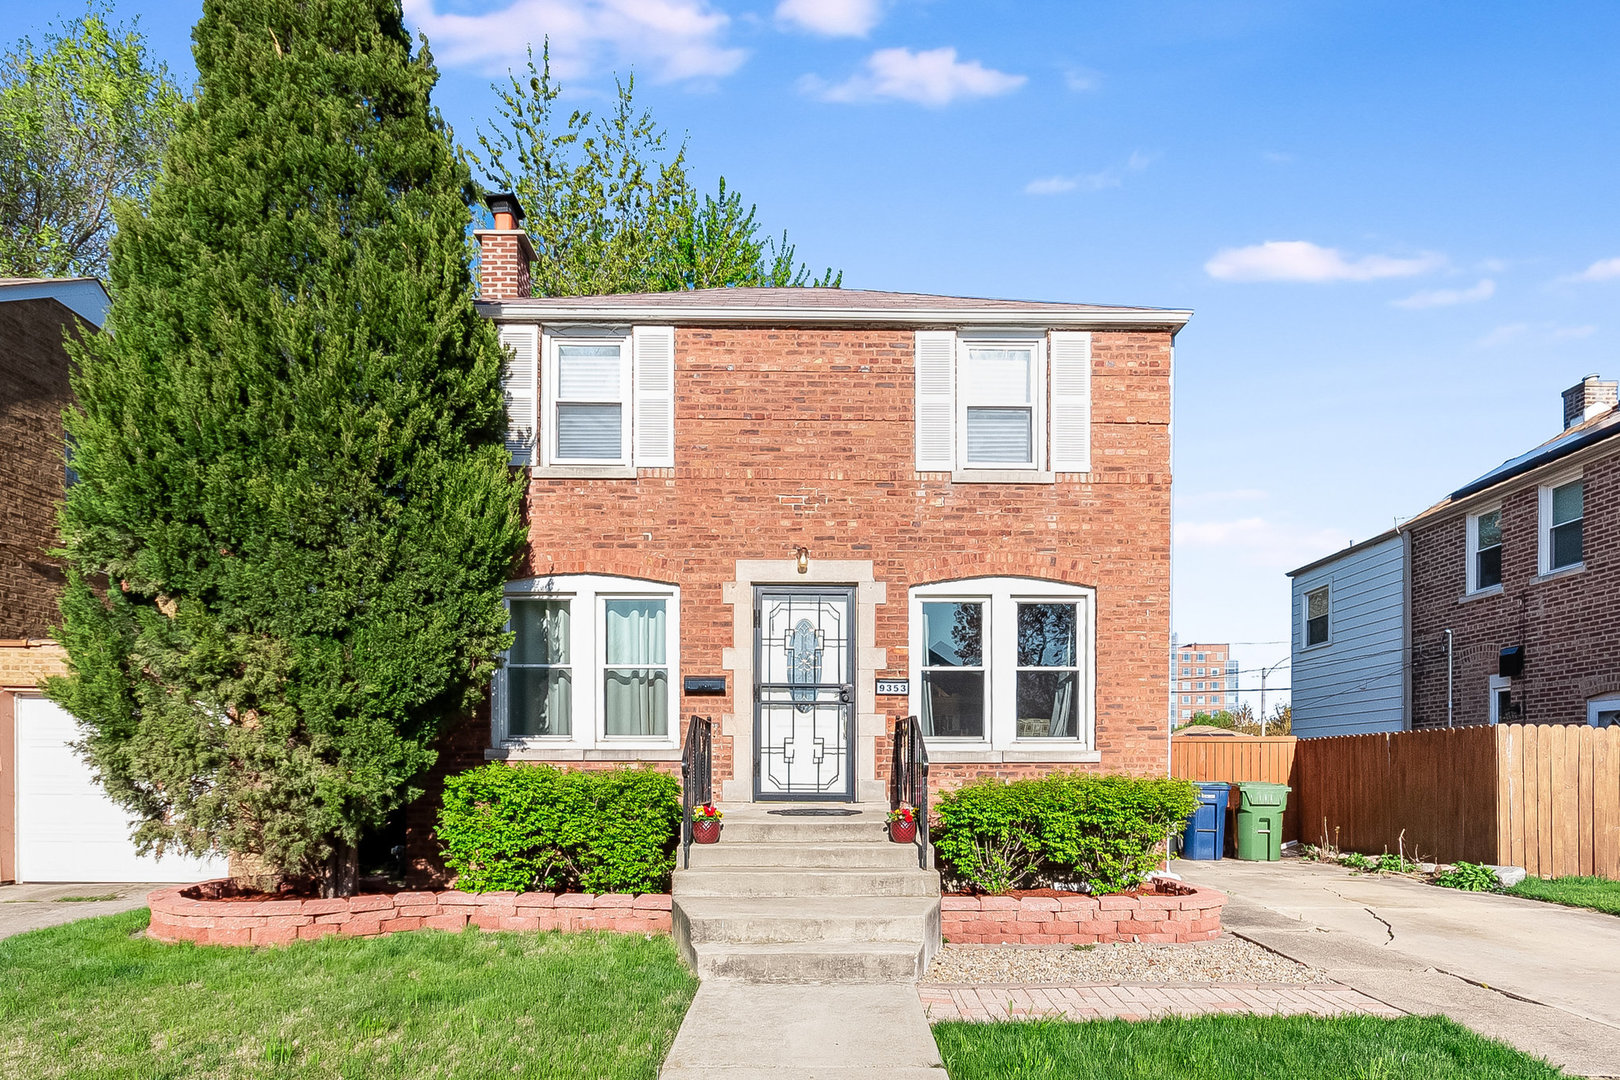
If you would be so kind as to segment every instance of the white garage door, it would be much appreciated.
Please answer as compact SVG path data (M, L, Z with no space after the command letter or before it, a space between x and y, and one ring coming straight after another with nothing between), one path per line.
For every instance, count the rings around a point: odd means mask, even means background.
M170 854L160 859L138 855L129 837L132 830L128 813L110 801L92 778L91 769L68 745L79 736L72 718L54 703L34 695L17 695L15 714L17 750L16 788L17 878L24 882L165 882L198 881L226 874L224 858L197 859Z

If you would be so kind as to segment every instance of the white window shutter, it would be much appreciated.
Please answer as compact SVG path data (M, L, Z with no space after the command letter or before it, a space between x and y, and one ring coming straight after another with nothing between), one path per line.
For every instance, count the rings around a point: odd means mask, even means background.
M646 468L669 468L674 466L674 374L675 348L673 327L638 326L633 329L633 459L635 466Z
M500 341L508 354L502 380L507 416L506 446L513 466L534 465L537 428L539 328L535 326L509 326L501 326L499 333Z
M1051 425L1052 471L1057 472L1082 473L1091 471L1090 420L1091 333L1087 332L1054 331L1051 335Z
M954 467L955 431L955 382L956 334L952 331L916 331L915 343L916 415L916 467L918 471L951 471Z

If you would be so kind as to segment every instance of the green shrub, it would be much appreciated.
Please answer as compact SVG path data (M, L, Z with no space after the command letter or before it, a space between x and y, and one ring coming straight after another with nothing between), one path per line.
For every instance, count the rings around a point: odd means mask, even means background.
M680 788L676 778L646 768L567 772L548 766L515 766L493 763L447 779L437 830L447 866L457 874L457 887L472 892L540 889L554 891L657 893L668 892L681 816Z
M1009 782L988 778L942 796L938 805L939 824L934 831L935 849L947 877L985 893L1063 884L1098 893L1119 892L1137 885L1154 869L1168 832L1181 826L1197 806L1198 790L1189 782L1171 779L1056 773L1047 777Z
M1463 861L1454 864L1435 878L1433 883L1442 887L1475 892L1487 891L1491 892L1498 891L1501 887L1500 882L1494 870L1487 866Z

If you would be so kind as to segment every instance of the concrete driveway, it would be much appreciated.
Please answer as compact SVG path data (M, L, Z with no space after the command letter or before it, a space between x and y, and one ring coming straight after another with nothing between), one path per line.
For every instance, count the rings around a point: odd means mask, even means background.
M0 938L94 916L119 913L145 907L147 894L159 886L148 883L75 883L65 884L0 886Z
M1581 1076L1620 1076L1620 917L1510 897L1445 890L1403 878L1353 874L1339 867L1289 859L1278 863L1178 862L1174 869L1189 881L1222 889L1233 898L1222 919L1230 930L1296 960L1326 970L1329 976L1408 1013L1443 1013L1487 1036L1505 1041Z

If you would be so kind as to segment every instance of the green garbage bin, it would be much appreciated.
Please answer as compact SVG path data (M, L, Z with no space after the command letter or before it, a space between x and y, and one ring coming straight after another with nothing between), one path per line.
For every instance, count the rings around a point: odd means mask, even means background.
M1238 859L1254 861L1275 861L1281 858L1282 822L1290 789L1287 785L1261 782L1242 782L1237 785L1239 789L1239 803L1236 816L1236 846Z

